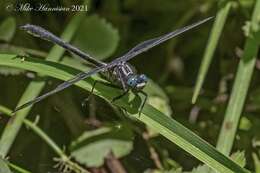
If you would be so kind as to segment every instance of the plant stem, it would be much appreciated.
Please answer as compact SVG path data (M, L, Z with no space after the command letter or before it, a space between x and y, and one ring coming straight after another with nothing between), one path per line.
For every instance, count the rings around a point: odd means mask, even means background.
M49 147L53 149L55 153L59 156L61 161L64 162L73 168L73 170L77 171L77 170L82 173L88 173L88 171L87 171L80 166L76 163L72 162L69 158L63 151L64 150L60 149L58 145L42 130L37 126L37 124L25 119L24 118L23 123L27 126L36 134L44 141L48 144ZM0 112L1 112L11 117L11 115L12 111L9 109L5 107L0 105Z
M8 163L9 167L12 168L12 169L17 171L21 173L32 173L16 165L9 162Z
M260 27L260 10L259 12L260 6L260 0L257 0L256 2L254 11L252 16L250 28L250 32L249 36L246 41L243 56L240 61L232 91L231 95L225 115L225 118L221 130L217 145L217 149L223 153L229 155L232 148L238 125L239 121L244 105L248 90L251 80L253 72L255 68L256 58L259 48L259 41L257 35L260 34L259 28L258 31L254 30L254 26Z
M223 29L232 4L234 2L228 1L230 2L223 2L226 3L222 6L221 7L218 12L214 23L211 32L206 49L204 53L203 59L201 64L196 82L196 87L195 85L194 93L192 99L192 101L193 105L196 101L198 97L202 87L204 81L211 62L218 43L218 41L222 32Z

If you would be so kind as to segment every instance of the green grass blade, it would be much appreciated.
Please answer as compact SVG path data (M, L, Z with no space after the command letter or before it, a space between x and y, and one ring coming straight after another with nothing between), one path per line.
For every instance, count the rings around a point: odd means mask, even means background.
M0 173L12 173L8 166L7 162L0 157Z
M29 107L25 109L16 114L18 115L13 117L12 118L6 126L0 139L0 156L5 157L7 154L13 143L15 138L17 135L19 131L23 121L30 111L32 107ZM33 99L39 95L45 85L45 82L37 81L32 81L27 87L25 91L20 99L18 103L18 105L20 105L26 101L29 100ZM61 37L63 40L68 41L71 39L76 30L79 25L85 14L86 13L80 12L74 17L68 25ZM58 61L61 57L63 54L65 50L55 45L51 50L47 58L50 61Z
M18 173L32 173L30 172L29 171L22 168L14 164L10 163L8 163L9 167L16 171Z
M228 156L231 151L235 136L237 128L241 114L245 101L248 91L249 86L251 81L253 71L255 67L256 59L259 48L259 39L258 35L260 34L259 26L260 28L260 17L259 19L260 13L260 0L257 0L251 22L250 28L250 32L249 36L246 41L243 55L240 61L232 91L231 95L226 112L224 122L223 122L220 134L217 145L217 149Z
M213 58L214 53L216 49L219 39L223 29L232 4L231 0L230 2L225 2L225 3L219 10L216 16L211 32L206 49L205 50L204 54L197 78L193 96L192 98L192 102L194 105L199 95L208 70L210 65Z
M143 122L148 126L152 128L183 149L206 164L213 169L219 172L225 172L229 173L233 172L238 173L245 173L249 171L247 171L236 164L231 160L219 152L213 147L205 141L183 126L176 121L160 112L148 104L144 107L142 115L138 117L138 110L140 103L140 98L134 97L134 99L129 99L132 97L125 97L114 104L124 107L130 114L135 112L134 116L138 119ZM0 54L0 65L24 69L29 70L49 76L59 79L64 80L68 79L79 72L78 70L72 68L58 63L52 62L29 58L26 58L23 62L18 58L12 58L16 55L6 55ZM115 95L119 94L119 90L108 87L109 86L98 85L94 93L103 98L107 100L111 100ZM90 78L76 83L76 85L86 90L91 91L91 85L94 79Z
M60 157L64 164L65 162L70 168L76 172L78 171L82 173L89 173L88 171L84 169L76 163L71 161L69 156L67 156L64 152L41 128L39 128L35 122L32 122L24 118L23 123L28 127L36 134ZM11 117L11 115L12 111L9 109L1 105L0 106L0 113L3 113ZM27 173L26 171L11 163L8 163L9 166L16 170L21 172L22 173Z

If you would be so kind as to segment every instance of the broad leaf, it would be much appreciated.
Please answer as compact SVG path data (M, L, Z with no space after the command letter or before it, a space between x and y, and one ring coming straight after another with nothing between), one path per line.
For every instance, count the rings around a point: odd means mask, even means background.
M88 53L96 58L101 60L106 58L112 55L116 49L118 45L119 39L119 35L117 30L113 27L111 23L108 22L104 19L96 15L94 15L85 18L79 28L73 41L74 46L75 45L83 51L88 52Z
M106 127L91 131L86 131L83 135L79 137L79 139L72 143L72 149L71 156L80 163L85 165L88 167L99 167L103 165L106 158L111 151L115 156L115 157L120 158L128 154L132 151L133 147L132 135L130 129L125 127L121 126L118 128L108 128Z
M10 17L6 19L0 24L0 40L8 42L11 41L12 37L13 38L16 28L16 22L14 18L12 17Z

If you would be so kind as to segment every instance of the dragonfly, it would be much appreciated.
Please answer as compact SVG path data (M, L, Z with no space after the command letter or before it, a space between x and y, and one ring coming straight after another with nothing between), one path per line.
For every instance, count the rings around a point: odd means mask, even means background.
M62 83L52 90L15 108L13 112L14 113L22 109L32 105L76 83L81 80L85 79L93 75L98 73L105 74L106 77L111 84L117 86L123 90L122 94L112 99L112 102L119 99L124 96L130 91L137 95L143 93L144 99L141 104L139 110L140 114L147 100L148 96L143 90L149 80L145 74L137 74L137 73L133 66L128 63L128 61L140 54L145 52L158 45L172 38L177 36L202 24L208 21L214 17L209 17L199 21L187 26L178 29L158 37L147 40L142 42L138 44L123 55L115 59L108 63L103 62L96 59L89 54L80 50L76 47L64 41L52 33L39 26L28 24L22 26L19 28L36 37L43 39L58 45L62 47L68 51L76 55L94 66L94 68L89 71L85 71L78 74L69 80ZM93 93L96 83L95 81L92 87L91 93Z

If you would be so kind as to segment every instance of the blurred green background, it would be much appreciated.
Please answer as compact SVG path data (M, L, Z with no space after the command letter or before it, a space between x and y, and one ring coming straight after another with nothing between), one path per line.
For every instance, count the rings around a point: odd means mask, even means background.
M83 4L83 1L68 0L14 1L0 1L0 53L23 55L44 59L54 44L33 37L17 27L28 23L38 25L60 36L74 16L80 14L84 16L73 37L71 43L101 60L108 62L121 55L140 42L155 37L216 14L219 7L219 2L215 0L187 0L183 1L173 0L92 0L87 2L87 11L52 12L48 11L15 11L15 5L28 2L35 9L40 3L47 4L51 7L70 7ZM198 72L209 36L213 21L208 22L137 57L130 62L138 71L147 75L152 80L146 90L149 94L149 102L165 113L184 125L210 143L215 146L225 112L235 73L242 53L245 40L243 27L250 18L254 4L254 0L236 0L233 4L204 84L203 89L196 104L192 105L191 100ZM122 111L97 97L92 97L88 102L84 101L90 94L77 87L73 86L35 105L27 118L34 121L36 116L40 116L39 126L60 146L64 146L67 152L72 154L74 161L78 162L94 171L101 172L102 168L109 170L106 164L97 160L102 157L102 151L113 147L122 148L117 161L129 172L136 173L161 169L166 170L176 169L182 167L184 171L190 171L201 163L190 155L140 123L130 119ZM259 73L260 65L258 61L255 70L237 135L232 152L244 150L247 161L246 168L254 170L252 154L259 152L259 112L260 91L259 84ZM56 171L53 167L56 163L53 159L56 155L38 136L24 126L15 141L8 156L12 162L28 170L41 173ZM15 108L20 97L31 80L43 80L48 82L42 93L46 92L55 87L60 81L50 78L38 76L34 73L0 66L0 105L13 109ZM79 136L91 130L106 130L107 127L111 128L109 132L101 132L92 136L85 147L91 154L84 156L85 162L74 149ZM89 68L77 57L66 52L62 58L62 63L84 70ZM10 118L0 114L0 133ZM110 136L117 136L111 140ZM117 138L124 139L119 142Z

